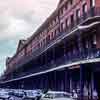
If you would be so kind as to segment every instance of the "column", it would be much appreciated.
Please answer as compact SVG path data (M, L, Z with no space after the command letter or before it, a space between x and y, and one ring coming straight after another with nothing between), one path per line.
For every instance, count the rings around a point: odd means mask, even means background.
M83 95L84 83L84 76L83 71L84 73L83 67L84 67L81 63L80 68L80 100L85 100L83 98L84 96Z
M48 63L47 60L47 58L48 60L47 55L49 53L45 52L45 65L49 64Z
M64 41L64 49L63 47L64 51L64 58L66 64L66 57L67 59L66 54L66 41Z
M94 88L93 77L93 73L91 71L91 100L93 97L93 92Z
M69 89L70 91L69 83L69 79L68 76L69 78L68 73L69 73L67 68L66 70L65 68L64 73L64 91L70 92Z
M83 48L82 40L81 36L81 32L79 30L79 35L76 37L78 37L78 41L77 41L79 49L79 55L78 53L79 57L79 58L83 58L83 52L82 54Z
M65 72L65 91L70 92L70 73L68 69L66 69Z
M94 87L94 73L92 69L91 72L91 100L93 99L93 95Z
M54 86L55 90L57 90L56 83L57 83L56 80L56 71L54 71Z
M53 66L55 66L55 46L52 50L53 53L52 54L53 57L51 58L53 58L52 63Z
M71 94L73 89L72 88L72 73L70 69L70 92Z

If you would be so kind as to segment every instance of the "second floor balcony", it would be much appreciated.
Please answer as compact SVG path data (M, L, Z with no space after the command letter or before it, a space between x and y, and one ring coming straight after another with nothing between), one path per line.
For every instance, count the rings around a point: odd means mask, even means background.
M22 78L29 77L33 75L33 76L36 75L43 73L45 73L59 69L66 68L66 67L70 68L70 66L71 66L88 63L95 62L93 63L98 62L100 62L100 49L92 48L89 49L80 51L81 52L77 52L74 54L70 52L68 56L68 54L65 54L60 57L56 59L51 59L51 61L46 63L46 64L33 67L32 66L27 69L26 71L22 71L21 73L17 73L13 72L11 76L8 80L13 79Z

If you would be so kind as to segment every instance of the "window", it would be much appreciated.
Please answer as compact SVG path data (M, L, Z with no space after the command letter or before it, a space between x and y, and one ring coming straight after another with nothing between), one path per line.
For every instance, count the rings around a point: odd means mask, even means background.
M66 27L65 23L61 23L61 30L63 33Z
M40 47L42 47L42 40L40 43Z
M71 27L73 27L74 23L74 15L72 13L71 18Z
M26 49L26 52L28 55L31 54L32 50L32 46L33 45L29 44Z
M65 3L65 9L68 9L68 3Z
M76 17L77 19L80 18L80 9L77 9L76 12Z
M68 26L68 19L66 19L66 29Z
M45 42L45 37L43 40L43 45L45 45L46 41Z
M61 16L63 13L63 8L61 8L60 13Z
M95 7L95 0L90 0L90 5L91 7Z
M50 35L48 35L48 39L50 42Z
M51 39L55 38L54 37L54 33L52 31L51 35Z
M72 5L73 4L73 0L70 0L70 4Z
M63 7L63 13L65 13L66 9L67 8Z
M58 15L56 18L56 22L58 22L59 18L58 20Z
M60 31L59 27L58 29L57 27L56 34L57 35L58 35Z
M56 21L54 19L53 21L53 25L55 25Z
M60 27L58 27L58 32L60 32Z
M70 23L70 19L67 19L67 24L69 27Z
M55 29L55 36L57 32Z
M83 13L86 13L87 11L87 6L86 2L83 6Z
M61 31L63 31L63 23L61 23Z

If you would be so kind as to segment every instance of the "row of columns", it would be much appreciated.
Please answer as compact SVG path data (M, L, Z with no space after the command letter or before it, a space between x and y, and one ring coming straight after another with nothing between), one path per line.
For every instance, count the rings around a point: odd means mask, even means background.
M15 82L11 82L11 83L5 85L13 86L9 88L26 88L27 86L27 89L35 89L33 88L38 89L48 89L62 91L72 92L73 88L73 80L72 78L76 75L70 74L72 73L70 69L64 69L60 70L52 72L47 73L39 76L33 77L26 79L20 80ZM80 65L79 73L80 89L80 100L85 100L83 99L84 97L84 91L85 81L86 81L85 79L86 71L88 71L86 67L84 65ZM90 70L90 74L92 75L86 77L91 77L90 78L91 89L91 93L90 95L92 100L93 96L93 93L92 95L94 88L94 77L93 72L94 71ZM90 80L88 78L86 79ZM90 69L92 69L91 67Z

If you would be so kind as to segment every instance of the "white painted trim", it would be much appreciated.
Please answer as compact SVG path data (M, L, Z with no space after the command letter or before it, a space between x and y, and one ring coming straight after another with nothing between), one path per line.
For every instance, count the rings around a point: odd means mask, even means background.
M96 25L100 24L100 21L97 21L93 23L88 25L78 26L79 31L80 30L87 29L94 26L95 25Z

